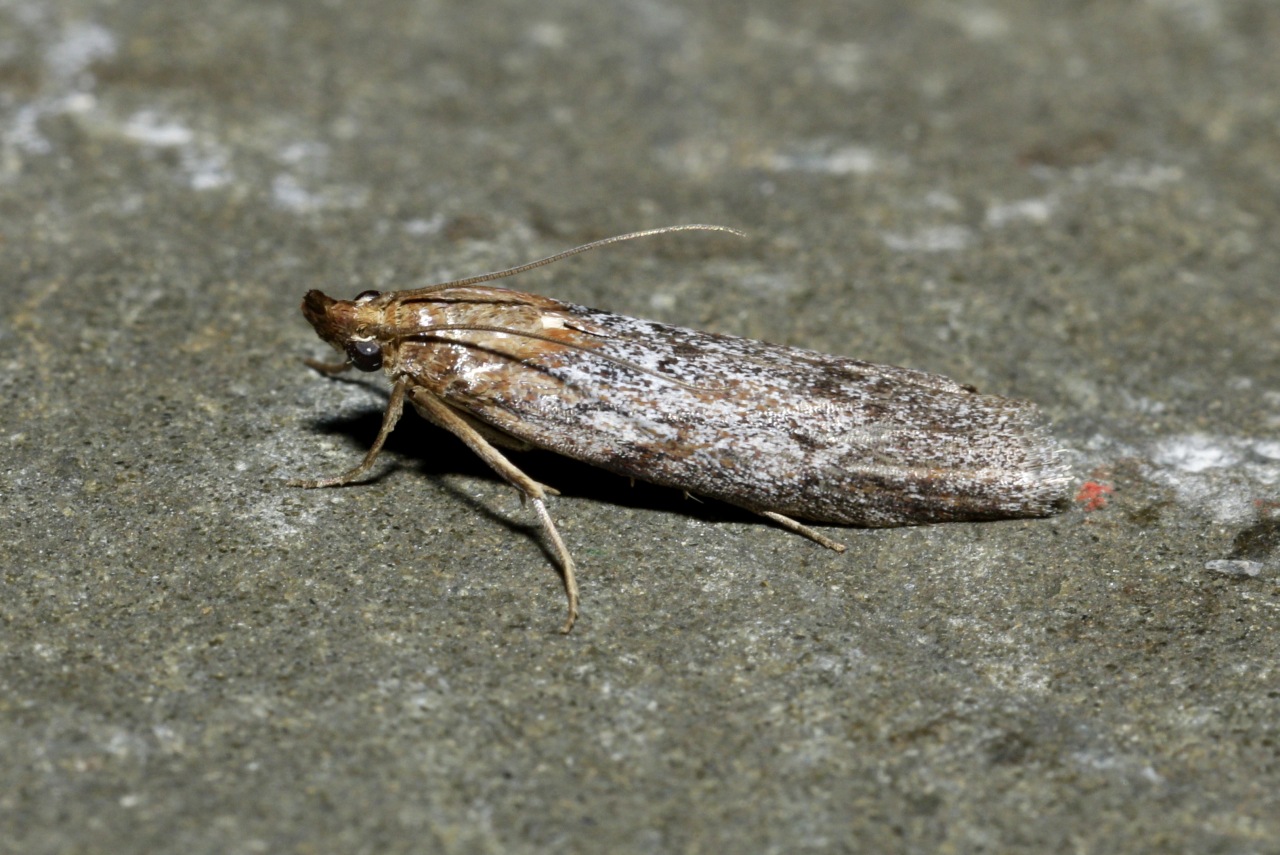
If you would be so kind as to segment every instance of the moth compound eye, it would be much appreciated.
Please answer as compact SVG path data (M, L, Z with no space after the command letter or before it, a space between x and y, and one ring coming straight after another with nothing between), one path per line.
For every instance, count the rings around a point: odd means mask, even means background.
M368 340L364 341L355 340L347 342L346 351L352 363L357 369L368 372L379 370L382 366L382 352L381 345L376 341Z
M360 303L365 303L373 300L382 295L378 290L367 290L358 294L353 302Z

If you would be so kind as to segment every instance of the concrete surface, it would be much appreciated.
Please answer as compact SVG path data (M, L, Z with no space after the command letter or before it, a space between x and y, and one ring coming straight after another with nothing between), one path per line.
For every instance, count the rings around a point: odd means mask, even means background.
M1134 3L559 0L160 3L10 0L0 5L0 813L0 847L9 852L1213 852L1280 852L1280 51L1280 7L1268 0L1152 0ZM293 491L283 479L334 473L356 462L375 434L385 390L319 378L299 361L326 353L296 308L308 287L345 296L495 269L617 231L698 220L743 227L750 239L688 235L611 249L523 277L519 287L626 313L927 369L1043 405L1071 454L1080 500L1057 519L884 531L828 531L851 545L841 557L754 519L539 454L519 463L565 493L551 508L581 566L584 617L571 638L557 635L563 595L530 513L454 441L412 419L400 429L371 484L337 491Z

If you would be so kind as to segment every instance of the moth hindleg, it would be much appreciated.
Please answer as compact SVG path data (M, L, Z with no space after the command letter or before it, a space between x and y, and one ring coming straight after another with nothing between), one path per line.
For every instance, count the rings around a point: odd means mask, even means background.
M784 515L770 511L755 511L760 515L765 517L777 523L787 529L808 538L821 545L838 553L842 553L846 550L846 546L823 535L814 529Z

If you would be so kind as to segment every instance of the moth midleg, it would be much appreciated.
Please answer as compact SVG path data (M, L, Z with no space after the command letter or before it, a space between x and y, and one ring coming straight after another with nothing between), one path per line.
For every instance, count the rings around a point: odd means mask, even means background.
M757 513L777 523L787 529L808 538L821 545L838 553L843 553L846 549L846 545L830 539L815 530L779 513L768 511L757 511Z
M305 479L287 481L290 487L314 488L340 486L352 483L362 477L373 465L390 433L402 415L407 383L400 379L393 388L378 436L360 464L342 475L330 478L309 480Z
M484 423L465 413L455 410L454 412L478 433L495 446L509 450L520 451L527 451L536 448L531 443L513 436ZM546 485L542 485L545 491L553 495L560 495L557 491Z
M579 594L575 573L575 564L545 505L546 488L532 479L515 466L460 414L426 389L417 386L408 392L410 399L422 415L459 438L478 456L521 493L522 499L530 500L561 565L565 590L568 601L568 616L561 631L568 634L578 617Z

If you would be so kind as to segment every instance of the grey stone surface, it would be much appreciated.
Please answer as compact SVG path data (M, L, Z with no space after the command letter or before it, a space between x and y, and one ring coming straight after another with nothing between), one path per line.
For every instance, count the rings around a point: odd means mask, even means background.
M90 2L10 0L0 10L0 844L10 852L1280 852L1280 94L1280 7L1268 0L1152 0L1144 3L716 2ZM374 436L385 391L316 377L299 359L325 353L296 308L306 288L346 296L498 268L617 231L696 220L743 227L751 239L680 236L612 249L524 277L518 287L631 314L926 369L1042 404L1069 450L1082 500L1057 519L884 531L829 531L851 545L842 557L746 516L538 454L518 462L565 493L551 508L581 565L584 617L572 637L558 636L563 597L532 517L458 443L410 418L369 485L334 491L292 491L284 478L334 473L356 462ZM1248 562L1253 574L1214 571L1222 561Z

